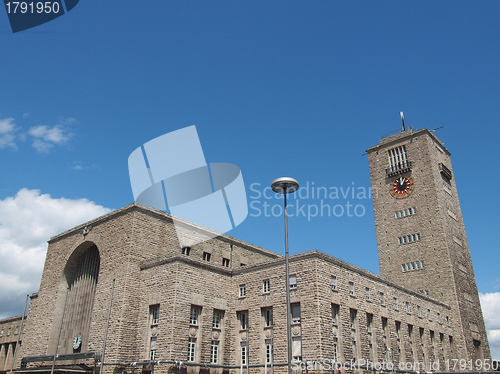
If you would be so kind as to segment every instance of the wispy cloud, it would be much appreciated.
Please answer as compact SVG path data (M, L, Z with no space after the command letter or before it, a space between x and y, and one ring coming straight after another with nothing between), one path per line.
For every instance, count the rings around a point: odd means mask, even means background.
M479 293L483 315L488 336L492 359L500 360L500 313L498 312L500 309L500 292L493 293L487 293L485 294Z
M0 287L0 319L21 313L25 295L37 291L44 263L47 246L46 242L51 237L65 230L109 212L111 210L86 199L72 199L60 198L56 199L47 194L43 194L38 190L31 190L23 188L13 197L8 197L0 201L0 283L9 287Z
M14 118L10 117L8 118L0 118L0 149L10 148L17 149L20 142L30 141L33 148L42 153L48 153L52 148L66 144L74 135L72 131L72 126L78 121L72 117L62 117L57 120L56 124L52 126L40 125L30 127L28 131L24 130L16 124ZM28 118L28 113L23 113L23 119Z
M70 130L69 125L76 121L72 118L59 119L59 123L51 127L43 125L40 125L32 127L27 131L29 135L34 138L32 145L36 150L42 153L46 153L56 145L61 145L68 142L73 135Z
M16 149L17 147L15 143L15 133L18 129L14 122L14 118L5 118L0 120L0 149L10 147Z

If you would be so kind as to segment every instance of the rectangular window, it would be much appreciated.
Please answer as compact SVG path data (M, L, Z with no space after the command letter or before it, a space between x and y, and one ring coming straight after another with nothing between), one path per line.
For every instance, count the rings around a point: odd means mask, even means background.
M383 334L384 336L387 335L387 318L385 317L381 317L382 327Z
M182 254L186 255L190 255L191 247L182 247L181 251L182 253Z
M385 293L381 292L379 294L381 305L385 305L385 301L384 294Z
M338 325L339 311L339 305L333 304L332 305L332 322L334 326L336 326Z
M370 300L370 290L367 286L365 289L365 296L366 300Z
M248 361L248 347L246 342L242 343L241 344L241 364L243 365L247 365Z
M190 324L193 325L198 325L198 317L200 312L200 308L196 306L192 306L191 308L190 319Z
M410 303L408 302L406 302L406 312L409 313L410 313Z
M214 310L213 315L213 322L212 327L215 329L220 329L221 326L222 312L218 310Z
M15 333L13 334L17 335L19 332L19 326L16 326Z
M421 317L421 310L420 306L417 305L417 311L418 317Z
M333 341L334 341L333 346L333 360L334 362L338 362L338 338L334 338Z
M372 328L373 314L369 313L366 314L367 324L367 332L370 333L372 332Z
M240 330L247 330L248 328L248 312L246 311L242 311L244 312L238 312L238 317L240 324Z
M195 361L196 345L196 338L189 338L188 347L188 357L187 361L188 361L192 362Z
M424 269L425 267L424 261L421 261L421 268Z
M3 337L4 332L3 328L0 333L0 337Z
M244 284L240 285L239 286L239 297L242 298L246 296L246 285Z
M219 341L213 340L212 339L211 346L211 357L210 362L213 364L217 364L218 362L219 345Z
M390 150L388 152L390 168L391 172L396 172L405 168L409 167L409 163L408 162L406 149L405 145L403 145Z
M336 276L331 276L331 284L332 290L337 290L337 280Z
M266 339L265 342L266 361L266 363L271 363L273 360L273 351L272 340L268 339Z
M402 264L402 272L406 272L406 264Z
M398 339L400 334L401 322L399 321L395 321L396 336Z
M211 257L211 254L207 252L203 252L203 260L208 261L210 261Z
M157 337L151 337L150 342L150 351L149 360L155 360L156 354L156 349Z
M270 293L270 281L271 280L267 279L263 281L263 293Z
M227 267L229 267L230 263L230 260L226 258L223 258L222 261L222 266Z
M354 296L355 292L354 294L354 284L353 282L349 282L349 294L350 296Z
M9 328L7 332L7 336L10 336L11 332L11 328Z
M429 309L427 310L428 314L428 319L431 320L431 310Z
M393 299L394 305L394 309L397 310L398 310L398 300L395 296Z
M301 323L301 313L300 304L293 304L291 305L292 319L292 323L295 324Z
M296 275L289 275L289 285L291 290L293 289L297 289L297 279Z
M302 361L302 352L301 337L293 337L292 340L292 350L293 360L296 361Z
M353 309L350 309L350 320L351 328L352 330L356 330L357 321L356 316L357 318L357 310Z
M272 308L264 308L263 307L262 312L264 319L264 323L265 327L271 327L273 324L273 315Z
M154 305L150 306L150 324L158 324L159 322L159 305Z

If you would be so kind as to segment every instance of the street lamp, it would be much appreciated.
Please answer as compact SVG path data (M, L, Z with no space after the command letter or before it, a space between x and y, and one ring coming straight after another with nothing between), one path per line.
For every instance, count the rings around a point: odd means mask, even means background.
M292 349L291 326L291 317L290 294L289 267L288 237L287 212L287 194L295 192L299 187L297 180L289 177L283 177L274 180L271 186L272 190L277 193L284 194L284 206L285 228L285 256L286 278L286 293L287 315L287 343L288 359L287 363L288 369L288 374L292 373L291 363L292 359Z

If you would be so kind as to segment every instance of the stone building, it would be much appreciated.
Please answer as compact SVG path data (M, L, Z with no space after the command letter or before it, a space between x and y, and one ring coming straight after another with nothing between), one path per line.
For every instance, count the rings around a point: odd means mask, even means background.
M171 215L139 204L132 204L69 230L50 239L39 292L33 295L19 357L24 357L19 372L50 372L54 353L58 355L54 368L60 372L89 372L97 370L94 364L103 360L105 372L193 371L198 372L286 372L287 348L286 335L285 260L280 254L222 235L191 247L184 247L177 241ZM408 130L387 138L368 150L374 198L375 219L381 272L379 276L318 251L306 252L290 256L290 281L294 369L306 362L320 364L308 371L331 371L331 362L376 363L383 365L396 364L408 371L453 370L453 359L490 359L489 349L448 151L432 132ZM186 228L192 228L194 235L202 229L185 222Z
M0 373L11 370L14 358L14 354L16 347L21 345L22 341L20 339L22 330L23 332L26 320L22 321L22 316L18 316L0 320Z

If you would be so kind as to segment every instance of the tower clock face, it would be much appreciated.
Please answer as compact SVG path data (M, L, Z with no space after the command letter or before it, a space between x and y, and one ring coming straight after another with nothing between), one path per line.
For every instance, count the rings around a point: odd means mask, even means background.
M72 344L74 350L76 350L80 348L82 341L82 339L81 334L77 334L74 338Z
M404 198L408 196L412 191L414 186L413 180L412 178L402 177L398 177L393 183L391 187L391 191L390 191L393 196L397 198Z

